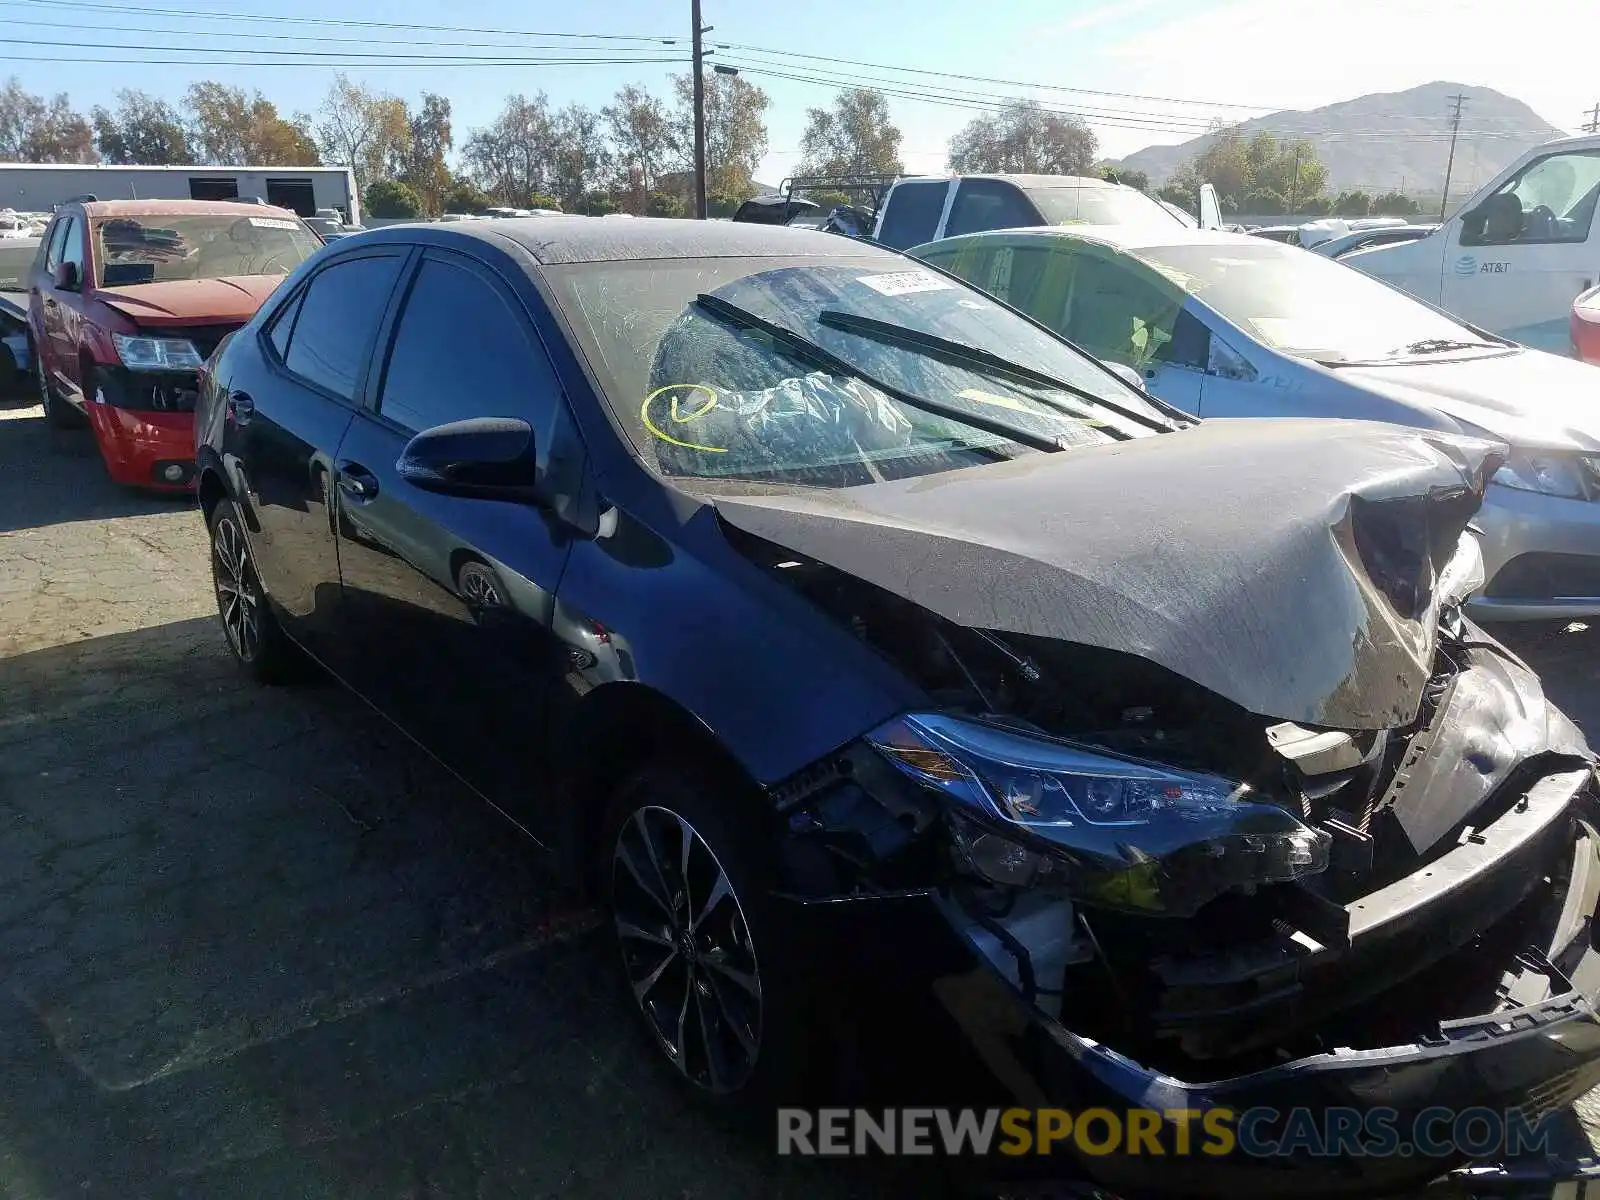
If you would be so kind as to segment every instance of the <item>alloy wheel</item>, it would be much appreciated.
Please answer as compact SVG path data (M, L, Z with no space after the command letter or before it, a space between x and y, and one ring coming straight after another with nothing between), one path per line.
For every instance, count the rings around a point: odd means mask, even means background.
M217 519L213 539L213 569L219 610L230 645L242 662L253 663L260 649L259 597L242 531L231 514L223 514Z
M756 1065L762 1033L762 990L757 960L742 907L729 877L712 849L689 822L669 809L651 806L637 809L618 832L612 863L612 905L624 967L633 995L666 1056L692 1083L719 1095L737 1090L748 1081Z
M461 594L471 608L477 609L501 606L503 602L494 575L485 567L476 563L470 563L462 568L458 581Z

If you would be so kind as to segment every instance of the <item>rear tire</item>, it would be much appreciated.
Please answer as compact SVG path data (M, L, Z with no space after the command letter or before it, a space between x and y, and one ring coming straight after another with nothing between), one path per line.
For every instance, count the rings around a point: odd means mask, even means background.
M279 684L293 681L305 675L306 657L284 633L268 605L245 539L243 521L232 499L224 498L216 504L209 521L213 578L224 635L236 663L257 683Z
M36 344L30 340L30 356L38 399L48 423L56 429L75 429L84 427L87 423L86 418L66 401L61 399L49 382L42 356Z
M729 1114L759 1120L776 1105L804 1098L812 1073L806 1051L810 1030L804 951L790 920L769 892L778 882L776 849L740 801L757 801L693 765L659 761L630 776L610 798L598 866L622 969L624 993L668 1067L701 1102Z

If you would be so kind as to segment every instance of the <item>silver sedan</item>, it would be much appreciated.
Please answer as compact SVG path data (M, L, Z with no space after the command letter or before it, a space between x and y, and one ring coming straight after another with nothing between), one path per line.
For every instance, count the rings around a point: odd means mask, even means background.
M1298 248L1222 231L1077 226L974 234L919 246L908 253L965 278L1124 371L1137 372L1150 393L1202 417L1316 416L1387 421L1490 438L1510 445L1510 457L1491 482L1478 518L1488 583L1471 607L1481 620L1525 620L1600 616L1600 374L1594 367L1524 347L1471 327L1356 271Z

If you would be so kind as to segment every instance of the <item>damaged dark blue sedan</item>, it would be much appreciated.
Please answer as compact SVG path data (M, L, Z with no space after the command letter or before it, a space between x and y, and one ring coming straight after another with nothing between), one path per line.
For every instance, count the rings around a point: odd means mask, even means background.
M804 1096L852 1020L826 1016L852 984L901 1018L924 1009L923 1065L983 1068L966 1102L1171 1110L1483 1107L1538 1115L1600 1082L1600 964L1591 927L1600 892L1594 759L1527 667L1461 615L1482 571L1469 526L1502 448L1422 431L1328 420L1198 423L1129 385L1049 331L965 285L884 249L805 231L736 224L549 218L385 229L340 239L299 268L209 362L197 418L199 480L222 624L235 657L259 681L285 680L314 660L365 697L591 885L612 914L621 972L659 1054L691 1087L734 1107ZM1113 1153L1043 1165L1125 1194L1371 1194L1438 1175L1452 1158L1203 1155L1182 1163Z

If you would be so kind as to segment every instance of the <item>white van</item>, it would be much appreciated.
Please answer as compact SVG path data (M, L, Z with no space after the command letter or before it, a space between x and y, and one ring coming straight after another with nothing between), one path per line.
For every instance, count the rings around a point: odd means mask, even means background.
M1473 197L1436 232L1419 240L1352 252L1340 261L1385 281L1478 326L1539 349L1571 355L1569 328L1574 297L1600 282L1600 229L1595 219L1600 189L1600 134L1549 142L1526 153Z

